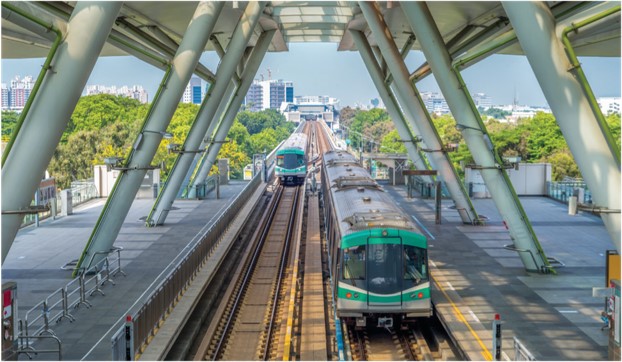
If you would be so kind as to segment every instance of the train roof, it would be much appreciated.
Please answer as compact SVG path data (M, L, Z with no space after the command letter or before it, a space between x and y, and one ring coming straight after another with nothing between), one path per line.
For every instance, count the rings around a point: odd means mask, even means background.
M324 153L324 161L326 176L330 183L330 190L335 209L335 215L340 222L341 236L358 231L376 227L391 228L420 232L407 214L397 206L395 202L370 175L368 171L359 165L356 158L348 152L337 150Z
M303 133L299 132L295 132L285 141L277 153L287 150L299 150L305 152L307 144L307 135Z

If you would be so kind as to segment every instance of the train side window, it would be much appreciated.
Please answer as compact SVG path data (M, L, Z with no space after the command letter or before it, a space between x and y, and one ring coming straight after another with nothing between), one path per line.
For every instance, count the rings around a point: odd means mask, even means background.
M364 280L366 272L365 267L365 259L366 247L364 245L352 247L343 249L343 275L345 280Z
M428 279L427 271L426 254L426 250L412 246L408 245L404 245L404 258L403 262L404 270L404 280L410 280L415 281L416 284L427 281Z

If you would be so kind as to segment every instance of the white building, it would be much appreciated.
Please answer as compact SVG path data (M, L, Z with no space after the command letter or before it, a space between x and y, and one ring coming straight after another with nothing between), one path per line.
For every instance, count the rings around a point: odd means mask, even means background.
M148 93L144 90L142 86L136 85L130 86L121 86L119 89L115 86L91 85L86 85L86 95L107 94L122 96L129 98L135 99L142 103L148 103Z
M280 80L269 80L261 81L255 80L251 86L245 98L244 103L252 111L258 111L268 109L280 109L283 102L290 103L294 103L294 89L293 82L279 79Z
M597 99L601 111L604 115L608 115L614 113L620 114L620 103L621 97L601 97Z

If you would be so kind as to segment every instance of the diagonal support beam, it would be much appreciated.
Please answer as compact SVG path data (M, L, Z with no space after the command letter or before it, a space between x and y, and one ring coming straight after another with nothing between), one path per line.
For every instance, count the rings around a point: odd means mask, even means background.
M12 149L2 166L2 262L4 262L23 219L24 214L5 214L5 211L25 210L30 206L32 198L59 142L91 72L103 47L123 3L102 1L98 2L81 1L77 3L68 23L66 35L60 44L49 73L42 82L40 90L29 112L23 122L23 126L15 140Z
M409 118L417 124L411 124L412 129L422 137L427 147L425 151L429 160L438 170L439 176L445 183L449 192L455 203L463 223L480 223L479 218L457 173L443 145L431 119L420 98L418 92L409 80L409 73L407 68L376 3L360 1L359 5L383 56L387 63L388 70L392 73L394 79L393 84L397 90L397 96L400 104Z
M423 155L416 149L414 141L416 137L408 127L404 117L391 90L384 81L384 75L380 66L376 60L370 45L366 38L360 31L354 30L350 30L351 35L376 88L386 107L388 112L396 127L401 139L407 141L404 144L407 150L408 155L415 165L416 169L421 170L427 169Z
M204 138L210 122L214 119L215 114L240 61L244 55L244 51L262 14L267 2L249 2L234 31L226 53L223 58L217 72L215 81L210 88L207 95L183 145L182 152L177 158L170 174L146 221L148 226L162 225L165 220L194 157L194 153L184 151L196 151Z
M196 186L204 183L214 163L223 142L230 129L242 103L252 83L267 50L271 40L276 30L270 30L263 33L254 48L248 63L242 74L242 82L231 101L226 113L218 126L213 140L202 164L193 182L193 187L189 190L196 190Z
M424 2L402 3L402 8L411 27L418 36L420 45L436 79L458 124L462 126L462 134L477 164L482 167L481 173L494 201L508 228L517 250L528 250L519 254L526 269L530 271L549 271L549 264L509 179L504 169L498 166L504 163L494 149L477 110L474 106L465 84L460 79L457 72L452 72L450 55L435 24L427 6Z
M175 56L172 62L172 67L166 75L157 96L152 105L141 131L138 135L133 149L124 166L118 178L96 225L78 262L76 270L86 270L92 265L102 259L111 248L121 227L160 143L162 138L162 134L168 126L185 88L197 64L224 5L222 2L200 2L197 7Z
M593 200L598 207L607 209L612 213L601 213L602 219L616 248L620 253L621 229L621 177L619 155L612 153L611 137L607 125L600 123L596 114L598 110L591 106L585 90L590 88L586 80L582 82L575 72L580 71L570 63L566 53L573 50L566 49L556 34L556 21L546 3L533 2L503 2L502 4L507 14L530 64L548 102L586 183L591 191Z

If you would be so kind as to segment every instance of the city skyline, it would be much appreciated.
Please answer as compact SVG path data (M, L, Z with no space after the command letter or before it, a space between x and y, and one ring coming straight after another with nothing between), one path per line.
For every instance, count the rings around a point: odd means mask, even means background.
M328 95L339 99L341 107L369 103L371 99L379 97L358 52L336 52L336 44L324 43L291 43L289 52L275 53L268 53L260 66L256 79L269 78L276 80L280 79L293 82L295 86L295 95ZM494 55L466 69L462 73L471 94L476 93L484 93L491 97L493 105L512 104L516 98L519 104L537 106L548 105L526 58L522 56ZM102 57L98 61L86 85L121 86L140 85L146 89L151 98L155 93L164 73L160 70L132 57ZM581 63L596 97L620 97L620 58L607 58L581 57ZM16 75L21 77L31 75L36 79L44 59L2 60L2 83L9 83ZM420 92L441 92L432 76L428 76L416 85ZM411 72L424 62L423 54L418 51L411 51L405 60ZM219 59L214 52L204 52L200 62L216 73Z

